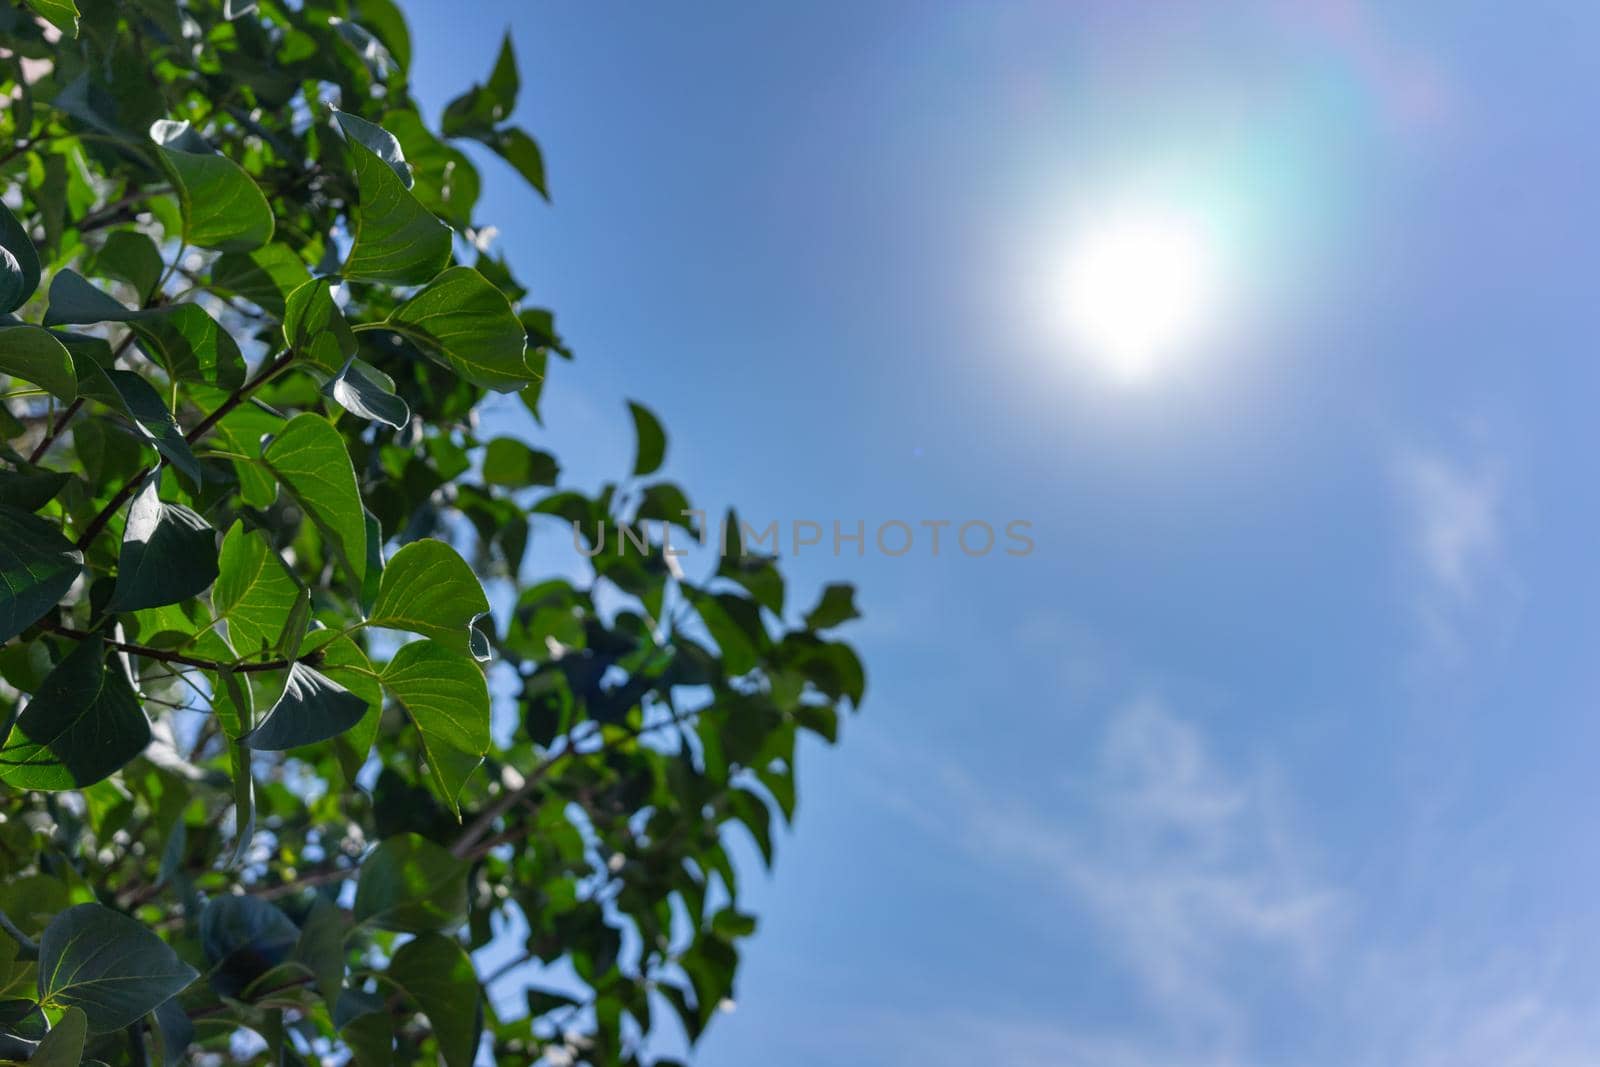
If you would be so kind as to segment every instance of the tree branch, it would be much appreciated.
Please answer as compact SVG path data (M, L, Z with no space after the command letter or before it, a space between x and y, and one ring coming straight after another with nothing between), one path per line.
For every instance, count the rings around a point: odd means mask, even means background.
M229 663L189 656L184 654L129 642L106 639L105 643L114 649L149 659L213 671L230 671L246 673L280 670L289 667L292 661L281 659L257 662ZM83 640L93 636L91 632L60 624L45 624L45 630L76 640Z

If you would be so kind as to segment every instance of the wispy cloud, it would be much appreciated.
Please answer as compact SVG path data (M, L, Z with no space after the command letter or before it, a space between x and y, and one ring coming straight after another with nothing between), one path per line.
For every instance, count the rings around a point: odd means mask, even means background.
M1086 916L1104 938L1108 952L1131 974L1162 1027L1225 1063L1246 1039L1247 1014L1228 992L1229 972L1246 952L1257 965L1304 973L1314 972L1337 917L1338 894L1316 882L1285 824L1288 807L1269 774L1230 775L1212 756L1199 730L1154 700L1137 700L1112 714L1088 777L1061 790L1060 807L1088 817L1062 817L1057 811L985 788L953 764L921 769L937 778L950 810L932 810L921 800L896 805L932 832L950 835L978 861L998 868L1024 866L1058 890L1062 902ZM1101 1051L1083 1062L1135 1062L1108 1057Z
M1461 459L1434 452L1407 450L1395 459L1393 475L1406 518L1408 546L1416 577L1409 594L1419 618L1437 650L1459 654L1466 630L1486 625L1497 636L1504 637L1520 600L1519 586L1505 548L1506 494L1504 467L1495 461Z

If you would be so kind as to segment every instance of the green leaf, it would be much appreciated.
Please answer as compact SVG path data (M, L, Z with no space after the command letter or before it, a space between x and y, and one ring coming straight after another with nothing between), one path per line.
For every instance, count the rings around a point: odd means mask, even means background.
M35 512L55 497L71 478L70 474L39 469L30 469L23 472L0 471L0 504L29 512Z
M27 1061L33 1067L78 1067L82 1060L87 1031L87 1017L80 1008L71 1006L41 1041Z
M517 489L533 486L554 486L559 475L559 466L555 457L548 453L532 449L520 441L510 438L495 438L487 447L482 469L485 483Z
M471 621L489 610L487 598L471 567L450 545L435 539L419 539L401 548L385 567L369 621L372 625L408 631L432 638L456 653L467 654Z
M367 702L328 677L299 661L290 666L282 694L259 725L241 739L253 750L279 751L316 743L338 735L356 725L367 712Z
M364 146L390 167L408 191L413 187L413 175L407 163L400 143L395 136L380 126L347 112L335 110L334 117L345 136Z
M279 648L279 641L302 590L261 531L247 531L237 519L223 539L219 560L219 573L212 594L213 608L219 620L226 620L229 640L233 649L241 658L268 657Z
M162 398L146 380L134 372L115 369L103 370L96 368L95 374L102 377L110 389L109 396L102 392L96 399L115 399L142 429L155 450L198 486L201 476L200 467L188 443ZM89 385L84 383L84 392L89 393Z
M366 528L361 500L350 458L341 434L324 417L308 411L292 419L262 452L264 460L321 531L331 553L343 564L359 590L366 571L367 559Z
M107 611L125 612L178 603L200 594L218 577L218 557L214 529L189 507L163 502L158 495L160 470L149 476L130 504L119 560L115 587Z
M806 629L821 630L830 628L860 617L854 603L854 587L846 583L833 583L825 587L817 605L804 618Z
M411 191L424 206L454 226L464 228L471 224L473 210L480 194L480 181L476 168L463 153L435 137L414 110L392 110L383 115L383 126L398 139L402 146L414 180Z
M310 274L301 258L291 249L283 244L273 243L246 253L225 253L212 265L211 280L213 288L245 299L256 305L273 317L281 320L286 312L286 302L293 292L310 281Z
M356 922L380 929L414 933L452 930L464 922L468 916L467 865L443 847L413 833L404 833L384 839L362 863L353 910Z
M53 920L40 939L38 990L40 1002L59 1007L77 1007L85 1014L89 1033L107 1033L126 1027L187 987L199 974L180 959L164 941L135 920L98 904L81 904L64 911Z
M490 740L490 707L488 691L483 672L472 659L426 639L402 646L383 670L382 684L417 726L432 779L453 810L459 811L456 800L466 779L488 751Z
M405 336L432 358L450 367L471 383L505 393L520 389L535 378L525 362L526 331L502 292L471 267L457 266L446 270L392 313L385 326Z
M84 639L49 673L19 717L0 754L0 779L18 789L59 790L79 788L104 779L142 752L150 740L150 726L119 663L106 669L103 642L97 634Z
M283 329L285 342L297 355L331 374L337 373L357 351L357 342L348 323L332 297L329 282L325 279L315 279L298 287L287 297Z
M316 986L331 1010L335 1005L342 986L346 968L346 955L344 945L346 925L342 910L327 897L318 895L302 925L292 958L306 966L316 977Z
M478 84L448 104L441 118L441 130L448 137L469 137L484 140L493 136L495 127L513 112L520 86L520 82L510 36L508 32L503 38L496 62L487 84Z
M158 310L135 310L126 307L73 270L63 269L56 272L51 281L44 324L48 326L67 324L86 324L104 322L130 322L140 318L164 313Z
M542 153L536 141L520 127L508 127L498 131L485 143L515 169L544 199L549 200L549 192Z
M0 314L10 313L23 304L38 287L41 271L37 252L26 230L7 207L0 203Z
M200 382L227 390L237 388L245 379L246 365L237 344L204 309L195 304L180 304L132 323L142 349L167 371L169 377L188 382Z
M9 641L52 609L69 590L81 572L83 561L82 554L62 536L57 525L9 505L0 505L0 593L0 642Z
M392 166L359 139L352 135L347 142L354 161L359 200L354 219L352 248L341 272L347 277L411 285L426 282L444 268L450 257L452 236L451 231L416 199ZM341 112L339 118L349 118Z
M404 429L410 420L410 410L405 401L396 394L393 380L385 373L363 360L352 356L340 372L324 386L323 392L351 413L365 419L382 422L397 429Z
M150 136L177 190L184 223L184 240L191 245L223 251L248 251L266 244L274 233L274 217L265 197L248 174L231 160L218 152L185 121L162 119L151 125Z
M0 372L42 387L68 404L78 396L77 378L70 354L51 331L32 325L0 326Z
M629 400L628 405L635 427L636 448L633 475L638 476L650 474L659 469L663 462L666 449L666 436L658 419L650 410L635 402Z
M479 1038L478 983L470 959L457 942L439 934L426 933L408 942L397 951L384 976L402 991L428 1019L446 1067L472 1067Z
M147 234L134 230L120 230L110 234L93 259L92 273L126 282L134 289L141 305L148 303L163 275L165 268L160 251L153 240Z
M79 12L73 0L26 0L29 7L36 13L43 17L68 37L77 38Z

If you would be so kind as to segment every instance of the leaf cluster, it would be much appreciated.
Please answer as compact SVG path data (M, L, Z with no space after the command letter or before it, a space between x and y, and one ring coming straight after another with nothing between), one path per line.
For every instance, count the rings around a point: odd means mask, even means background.
M428 124L407 87L413 41L393 0L32 0L0 7L0 360L0 1059L41 1064L311 1063L533 1062L647 1064L664 1018L694 1042L733 993L741 942L756 926L741 905L734 832L771 863L777 824L793 818L799 738L836 739L841 710L860 705L865 678L856 653L829 632L856 614L850 589L832 585L810 612L792 612L774 559L736 555L696 583L658 540L593 555L584 581L530 575L529 538L649 517L694 530L683 489L658 479L668 440L654 413L629 405L638 448L629 474L590 493L558 486L560 461L516 437L483 432L485 408L539 410L546 370L572 353L489 242L476 208L486 161L549 196L538 143L512 120L521 83L509 37L490 72Z

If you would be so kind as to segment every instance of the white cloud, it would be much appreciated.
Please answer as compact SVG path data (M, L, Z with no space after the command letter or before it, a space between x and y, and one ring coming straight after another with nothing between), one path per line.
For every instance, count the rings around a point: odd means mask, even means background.
M1088 917L1106 941L1108 951L1133 976L1161 1027L1221 1062L1233 1062L1231 1051L1246 1042L1249 1021L1244 1007L1228 993L1228 972L1245 952L1257 965L1303 975L1315 971L1336 918L1337 894L1315 882L1285 826L1286 804L1269 775L1233 776L1216 763L1198 730L1151 699L1129 703L1111 717L1092 770L1047 809L986 789L953 764L921 768L918 778L936 777L949 809L934 810L922 799L894 804L930 832L956 833L958 844L986 867L1024 868L1055 886L1063 903ZM1058 1063L1135 1061L1100 1055L1058 1058ZM1089 818L1061 817L1053 812L1059 807Z
M1508 633L1520 600L1519 585L1506 553L1505 536L1507 505L1504 473L1500 463L1466 460L1423 451L1405 451L1394 461L1393 476L1407 520L1406 533L1416 575L1410 595L1419 618L1437 650L1458 654L1469 630L1487 626L1491 637L1502 638Z

